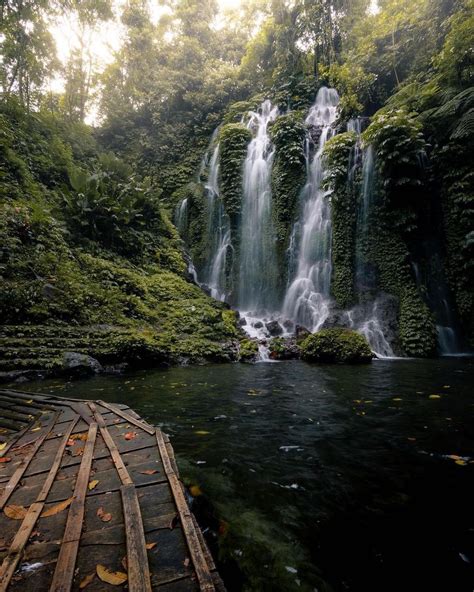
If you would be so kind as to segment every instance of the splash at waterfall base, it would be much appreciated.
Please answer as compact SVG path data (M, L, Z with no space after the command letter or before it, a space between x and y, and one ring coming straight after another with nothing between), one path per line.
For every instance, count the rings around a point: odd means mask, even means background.
M176 221L184 238L197 272L195 279L211 296L229 304L239 315L242 361L299 358L302 335L332 328L359 333L366 339L377 358L422 357L459 352L459 324L448 291L428 293L426 286L415 277L413 263L419 259L418 236L423 210L428 204L422 178L424 146L417 122L399 113L370 120L360 118L344 124L339 119L339 98L336 90L323 87L318 91L314 104L305 110L289 111L266 100L247 111L248 103L216 130L201 167L198 181L203 189L183 195L182 201L176 202ZM385 145L400 147L400 163L384 154ZM452 307L452 315L436 313ZM439 276L444 279L443 263L439 264ZM403 187L395 181L403 177ZM437 306L441 296L445 305Z

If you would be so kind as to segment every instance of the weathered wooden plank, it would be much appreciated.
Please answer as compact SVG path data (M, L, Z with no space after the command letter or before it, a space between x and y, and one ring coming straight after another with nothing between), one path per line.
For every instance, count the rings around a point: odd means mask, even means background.
M142 429L151 435L153 435L156 429L149 425L144 422L139 420L134 417L129 413L120 409L116 405L111 405L103 401L99 401L100 404L116 414L123 418L128 422Z
M69 437L79 418L75 418L71 423L69 428L65 434L51 467L50 472L39 494L35 503L30 506L24 519L11 545L7 556L4 560L0 568L0 592L6 590L20 559L22 553L37 521L44 507L44 503L53 483L58 471Z
M87 489L93 456L93 452L97 434L97 423L93 422L90 425L87 439L74 493L74 499L69 509L67 522L56 568L53 576L53 580L50 588L50 592L66 592L70 590L72 584L80 537L83 526L84 508Z
M201 548L201 544L196 531L190 510L182 492L181 486L176 474L173 469L161 430L156 430L156 437L164 468L167 475L180 518L196 574L201 590L206 591L215 591L214 584L205 558Z
M2 494L0 497L0 510L2 510L27 469L31 461L53 427L54 423L54 418L45 428L44 432L36 441L32 449L24 458L20 463L19 467L15 471L6 485Z
M121 486L121 492L125 524L127 552L128 578L128 584L130 592L151 592L151 585L145 537L140 508L135 487L133 484Z
M95 405L91 402L90 407L99 426L101 434L108 447L117 471L123 484L121 490L127 547L127 559L129 576L128 581L129 589L133 592L151 592L151 587L142 518L135 487L116 445L108 430L102 417Z
M121 457L118 449L112 437L109 432L101 415L97 412L94 404L90 403L89 405L99 426L101 434L108 448L113 461L123 485L134 484Z

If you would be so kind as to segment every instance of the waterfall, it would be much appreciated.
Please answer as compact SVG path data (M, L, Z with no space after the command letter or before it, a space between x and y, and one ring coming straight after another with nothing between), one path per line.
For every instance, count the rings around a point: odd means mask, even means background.
M431 259L431 264L421 270L419 265L413 260L412 267L416 283L419 290L423 294L428 305L433 312L436 320L436 327L439 353L442 355L454 355L462 353L457 333L455 329L456 323L453 313L448 301L448 291L442 268L441 258L436 252ZM429 245L431 249L436 249L436 246Z
M369 235L369 217L373 202L374 184L374 152L371 144L362 153L362 182L357 209L356 232L355 269L355 284L358 293L366 292L373 288L373 282L366 261L367 246Z
M300 197L301 203L300 218L294 225L292 238L294 259L296 268L285 296L283 307L284 317L302 325L313 331L317 331L329 315L331 267L331 228L330 207L326 192L322 189L323 171L323 152L326 142L332 135L332 124L336 121L339 98L336 90L323 87L318 91L315 103L310 110L305 122L311 130L319 130L320 134L316 151L311 160L310 153L312 142L306 141L307 180Z
M180 235L184 239L187 230L188 220L188 198L185 198L178 203L175 212L175 224Z
M347 130L356 133L357 138L349 159L348 168L348 184L355 184L355 174L358 168L362 166L362 178L357 202L355 261L355 287L359 302L353 309L346 312L350 327L363 335L367 340L373 352L380 358L393 358L395 354L387 337L383 314L383 298L372 299L372 294L375 288L375 282L366 260L370 226L370 216L374 199L375 177L375 166L374 151L371 145L363 149L361 143L362 122L361 118L349 120Z
M238 294L239 309L260 314L273 311L277 305L276 299L278 274L275 241L272 219L271 174L274 151L268 132L268 124L275 120L278 114L278 108L271 105L270 101L265 100L258 112L251 112L247 127L255 134L248 147L243 174L243 194L241 216L240 259Z
M210 247L210 254L206 268L203 275L203 281L208 287L213 297L219 300L224 300L227 292L226 270L228 253L232 249L230 223L219 194L219 143L214 148L209 164L209 170L205 187L207 199L206 205L207 213L207 240Z

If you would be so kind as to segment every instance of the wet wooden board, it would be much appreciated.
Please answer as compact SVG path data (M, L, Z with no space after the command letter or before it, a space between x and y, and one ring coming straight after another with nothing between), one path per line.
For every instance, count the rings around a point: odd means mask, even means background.
M187 504L168 437L142 419L126 405L114 405L100 401L62 399L55 396L0 390L0 420L11 426L3 433L5 445L0 452L0 501L0 592L22 590L66 592L83 589L88 591L127 590L131 592L176 592L225 590L196 521ZM123 582L114 586L99 577L100 565L112 572L120 572Z

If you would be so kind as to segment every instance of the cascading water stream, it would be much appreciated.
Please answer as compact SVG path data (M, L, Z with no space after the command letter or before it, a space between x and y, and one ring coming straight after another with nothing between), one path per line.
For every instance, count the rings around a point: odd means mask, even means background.
M278 114L278 108L271 105L270 101L265 100L258 112L251 112L247 127L255 134L248 147L243 174L243 195L241 215L240 264L238 286L238 306L240 311L250 311L255 316L271 312L277 308L276 298L278 274L274 232L272 220L271 173L274 151L268 132L268 124L275 120Z
M370 268L366 262L370 225L370 216L373 205L375 182L375 163L373 147L363 148L361 142L362 120L358 118L349 121L347 129L357 135L356 141L350 156L348 168L348 184L354 184L356 170L362 165L362 177L357 207L355 256L355 287L360 304L346 312L350 327L363 335L367 340L373 352L380 358L390 358L396 356L384 331L382 298L371 301L371 297L376 287Z
M441 355L457 355L461 354L461 350L457 333L455 329L456 324L452 314L452 310L448 302L448 292L444 276L438 272L443 268L439 256L433 255L431 265L435 267L438 273L432 271L430 278L426 272L422 274L420 268L416 262L412 262L412 267L416 283L420 290L425 292L428 304L433 312L436 319L436 327L438 342L438 348Z
M224 300L226 296L226 269L228 253L232 249L230 223L219 194L219 143L214 148L209 165L209 171L207 181L205 185L207 200L206 206L208 215L207 232L207 236L210 247L210 255L208 265L205 270L203 280L210 290L213 297L219 300Z
M324 174L323 165L323 152L325 144L332 134L332 124L336 121L339 98L336 90L322 87L318 92L315 102L306 119L307 126L321 130L316 151L311 161L310 154L311 142L306 142L307 182L301 193L301 209L300 218L294 225L292 238L293 248L294 266L296 268L286 293L283 306L283 316L314 331L318 330L329 315L331 271L331 228L330 207L326 193L321 186ZM292 266L290 259L290 271Z
M175 213L175 224L181 237L185 237L186 232L188 223L188 198L184 198L184 199L180 201L176 208Z

